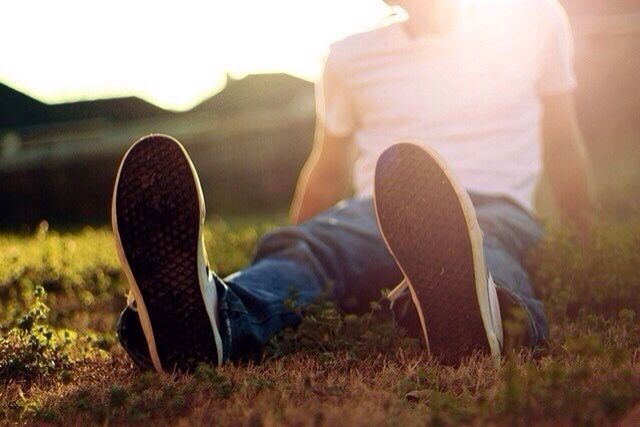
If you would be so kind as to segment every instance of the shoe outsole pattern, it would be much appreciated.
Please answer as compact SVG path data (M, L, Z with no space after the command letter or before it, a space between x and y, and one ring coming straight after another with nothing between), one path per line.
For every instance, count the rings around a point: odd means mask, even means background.
M122 254L134 280L131 287L136 287L142 298L154 339L146 338L149 345L155 344L162 368L165 372L193 370L199 362L217 363L217 353L214 336L203 300L198 277L198 247L200 243L201 208L199 200L197 178L193 173L185 151L177 141L169 137L158 135L153 135L139 140L128 152L122 164L114 198L115 226L122 250ZM144 326L144 313L138 301L140 319Z
M434 156L415 144L404 143L393 146L383 153L378 162L375 177L375 205L378 222L388 248L409 281L413 301L423 318L425 331L420 331L432 356L447 365L457 365L465 358L477 353L490 354L490 348L481 315L476 288L476 270L474 266L474 250L463 205L454 183Z

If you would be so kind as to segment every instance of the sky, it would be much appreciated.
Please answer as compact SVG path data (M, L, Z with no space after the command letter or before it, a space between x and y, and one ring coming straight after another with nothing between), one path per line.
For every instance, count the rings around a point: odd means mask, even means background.
M104 1L40 0L13 0L0 4L0 38L2 45L0 56L0 81L45 102L51 103L116 96L136 95L168 109L185 110L224 87L227 73L236 79L248 73L285 72L311 80L317 77L329 43L354 32L365 30L381 23L391 14L389 8L380 0L238 0L180 1L118 0Z

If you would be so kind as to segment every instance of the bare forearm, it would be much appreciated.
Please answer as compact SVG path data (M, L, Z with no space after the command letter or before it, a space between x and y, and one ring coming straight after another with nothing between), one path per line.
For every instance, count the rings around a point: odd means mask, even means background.
M567 135L568 138L574 138L574 143L555 143L550 140L550 145L554 146L547 155L547 172L551 185L555 202L565 216L574 221L580 221L583 216L591 214L591 207L590 172L589 163L579 135Z
M323 169L316 164L313 163L305 167L301 175L296 190L290 213L290 219L292 223L298 224L307 220L337 203L341 199L344 194L345 187L343 177L332 174L331 171Z
M565 94L547 99L545 103L543 132L544 140L544 161L546 173L550 181L554 198L557 205L566 218L583 225L587 224L591 215L591 172L587 153L576 115L573 95Z
M326 132L320 125L316 131L316 137L313 150L300 175L290 213L291 223L298 224L307 220L332 206L345 196L351 180L351 172L355 154L353 140L349 137L336 137Z

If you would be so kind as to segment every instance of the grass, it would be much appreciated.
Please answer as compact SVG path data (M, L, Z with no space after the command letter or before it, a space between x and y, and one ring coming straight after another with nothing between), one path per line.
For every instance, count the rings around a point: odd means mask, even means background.
M481 424L527 424L638 425L640 414L640 278L640 220L600 224L586 248L577 244L570 230L554 227L530 258L531 275L546 305L551 331L550 347L535 356L525 351L507 353L500 369L495 369L487 358L475 357L456 369L436 365L422 353L415 342L394 329L374 301L371 313L359 317L342 313L329 303L319 303L308 311L299 329L279 335L266 350L261 363L227 365L218 370L202 364L194 374L173 377L135 370L112 333L119 312L125 305L126 285L120 273L110 230L89 228L63 233L49 230L45 223L32 235L0 235L0 416L0 424L62 424L67 425L141 423L270 426L398 425ZM212 221L207 230L209 256L223 275L245 265L258 237L278 220L256 218L248 220Z

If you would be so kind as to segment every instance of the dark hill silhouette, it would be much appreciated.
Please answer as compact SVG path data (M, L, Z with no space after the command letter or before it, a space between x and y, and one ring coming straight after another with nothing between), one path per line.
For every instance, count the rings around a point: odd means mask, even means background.
M0 129L15 128L93 119L101 119L114 122L158 116L172 113L137 97L127 97L91 100L56 104L47 104L37 100L4 84L0 83Z
M136 97L122 97L118 98L112 98L82 101L50 105L49 108L53 117L60 122L70 120L83 120L100 118L110 121L119 121L152 117L172 113L155 105Z
M305 93L311 94L313 90L313 84L307 81L288 74L281 73L279 74L257 74L249 75L242 79L236 80L229 78L227 85L222 91L194 107L192 111L210 111L223 114L259 110L284 108L297 97Z
M47 105L0 82L0 128L7 128L18 127L48 122L48 116Z
M182 114L168 111L137 97L127 97L91 100L57 104L46 104L28 96L6 85L0 84L0 129L16 128L55 123L95 119L116 122L169 115ZM256 74L237 80L229 79L227 85L222 91L199 104L190 111L224 114L232 114L237 112L284 108L299 95L312 95L314 84L287 74Z

